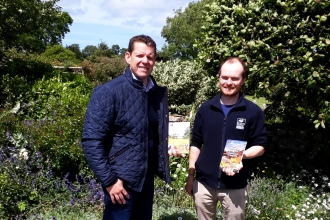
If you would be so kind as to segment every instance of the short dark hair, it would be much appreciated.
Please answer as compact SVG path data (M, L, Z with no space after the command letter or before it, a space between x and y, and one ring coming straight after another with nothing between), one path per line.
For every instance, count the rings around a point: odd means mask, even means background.
M134 43L136 42L140 42L144 43L148 46L150 46L154 48L155 56L156 54L156 44L154 40L150 37L146 35L139 35L132 37L129 42L128 48L128 52L131 54L134 49Z
M244 61L238 57L229 57L225 59L220 65L219 71L218 72L218 76L222 75L221 74L221 70L222 66L226 63L230 63L231 64L237 62L238 62L242 65L243 69L242 76L245 80L247 78L248 70L248 69Z

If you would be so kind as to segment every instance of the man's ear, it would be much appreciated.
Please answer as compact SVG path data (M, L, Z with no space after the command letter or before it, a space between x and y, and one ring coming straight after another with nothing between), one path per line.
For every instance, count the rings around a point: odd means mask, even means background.
M128 65L130 65L131 55L128 51L125 53L125 59Z

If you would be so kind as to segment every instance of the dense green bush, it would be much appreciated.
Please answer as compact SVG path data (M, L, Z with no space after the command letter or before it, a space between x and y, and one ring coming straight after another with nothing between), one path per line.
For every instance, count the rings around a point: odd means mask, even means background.
M78 61L76 58L76 54L70 50L65 48L61 45L50 45L52 46L47 46L47 47L44 53L42 53L40 58L45 61L54 65L62 65L69 62L72 66L73 65L76 63L78 63Z
M194 109L198 108L203 102L211 98L219 91L218 86L218 81L216 77L209 76L206 71L198 67L194 61L187 61L173 60L175 61L160 62L155 65L152 75L154 76L158 84L164 86L168 86L169 96L169 107L171 113L178 113L187 116L191 114L194 116Z
M127 64L124 58L116 56L111 58L102 56L103 57L94 57L94 62L93 62L86 60L82 63L82 65L84 69L85 74L90 80L94 85L98 85L108 81L122 74L127 66Z
M34 56L29 56L24 53L18 53L14 50L6 52L6 56L0 64L0 108L8 107L9 108L13 107L20 98L24 94L31 90L33 84L38 80L44 77L51 77L53 74L53 69L51 65L38 60L38 57Z
M53 77L49 78L45 77L31 85L25 90L18 96L12 96L12 105L17 102L19 104L14 118L13 114L8 114L3 109L4 121L0 126L1 136L0 143L6 143L5 133L8 131L14 134L19 134L28 135L29 145L33 146L33 151L40 151L43 155L48 156L53 166L54 172L60 176L68 172L76 173L81 169L87 169L87 164L80 145L80 140L85 110L93 87L89 80L84 76L71 73L65 73L55 72ZM18 79L25 80L24 76ZM18 77L11 77L11 83L13 78L15 79ZM17 92L15 91L9 90L9 92Z
M209 23L202 28L204 35L201 41L195 43L200 52L199 59L209 73L215 75L221 61L228 56L238 56L245 60L250 68L250 74L247 82L248 92L261 96L267 97L270 102L270 107L265 111L267 119L273 122L278 122L294 124L310 123L314 122L316 127L321 126L325 128L325 124L330 122L330 110L329 106L330 88L330 64L329 60L330 48L330 39L329 35L330 29L330 1L292 0L285 1L273 0L251 0L245 1L229 0L216 0L205 9L205 18Z

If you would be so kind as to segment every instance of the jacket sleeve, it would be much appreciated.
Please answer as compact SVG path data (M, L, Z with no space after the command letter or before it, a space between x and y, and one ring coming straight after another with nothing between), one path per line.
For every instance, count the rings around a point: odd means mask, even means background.
M82 135L82 145L85 155L90 166L98 180L100 181L103 187L107 187L115 183L117 179L116 174L112 170L109 161L108 157L108 153L111 147L111 142L109 146L105 146L106 141L110 132L112 128L113 122L115 118L115 95L111 94L107 94L110 93L104 86L94 90L91 98L88 105L85 117L83 130Z
M200 114L201 109L199 109L196 114L195 116L193 130L192 128L192 133L191 144L189 145L194 146L200 148L202 147L204 143L203 138L202 127L202 123L201 112Z
M263 111L259 108L257 109L256 110L253 119L251 120L249 132L249 141L251 146L261 146L265 148L266 146L267 139L266 138L266 131L264 119L264 115Z

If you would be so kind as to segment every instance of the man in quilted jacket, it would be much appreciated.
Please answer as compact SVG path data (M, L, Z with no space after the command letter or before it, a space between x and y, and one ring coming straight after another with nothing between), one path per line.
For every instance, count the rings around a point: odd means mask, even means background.
M91 168L102 185L104 192L104 200L105 206L103 219L152 219L152 205L154 190L154 174L158 175L163 180L170 184L167 140L168 134L168 107L167 88L158 86L151 74L156 61L156 44L149 36L139 35L130 39L125 58L129 66L122 75L94 89L86 113L82 137L82 144L84 152Z

